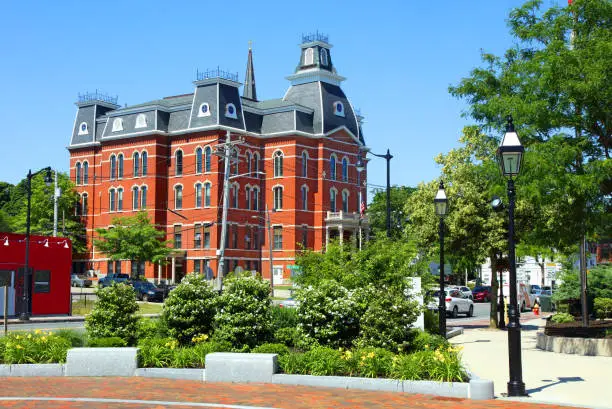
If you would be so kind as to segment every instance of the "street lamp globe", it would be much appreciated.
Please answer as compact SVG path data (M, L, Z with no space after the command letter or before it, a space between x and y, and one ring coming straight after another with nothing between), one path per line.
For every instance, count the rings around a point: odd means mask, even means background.
M521 144L517 134L514 128L512 116L508 116L507 119L506 131L497 152L497 157L502 174L506 177L512 178L519 174L521 165L524 148Z
M49 166L46 170L45 176L44 177L44 181L47 187L51 185L52 180L51 173L51 169Z
M360 155L357 160L356 167L357 172L361 172L365 169L365 165Z
M439 188L435 197L434 200L435 211L437 216L442 217L446 216L448 209L448 200L445 193L444 186L442 181L440 181Z

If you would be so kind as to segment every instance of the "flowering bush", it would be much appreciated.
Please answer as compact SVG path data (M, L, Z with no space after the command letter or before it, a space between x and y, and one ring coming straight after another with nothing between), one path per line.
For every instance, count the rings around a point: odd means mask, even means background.
M212 352L226 352L231 350L231 345L227 343L220 343L205 341L203 337L199 337L194 347L180 347L177 340L170 338L151 338L142 340L139 345L140 349L139 353L140 365L143 367L161 367L184 368L203 368L205 365L205 359L206 355Z
M162 318L165 322L168 328L168 334L172 337L178 340L181 345L185 345L190 343L193 337L202 334L209 334L212 330L213 320L216 310L216 305L217 293L207 281L203 275L195 274L190 274L185 276L179 285L170 293L163 306Z
M335 348L350 346L353 340L359 334L359 317L362 311L358 304L356 295L333 280L324 280L316 288L312 287L302 288L297 291L295 297L299 302L297 307L298 319L298 327L306 337L314 339L321 344Z
M286 355L290 352L289 348L285 345L276 343L266 343L252 349L251 353L272 353L277 354L280 356Z
M462 382L468 379L466 372L462 365L459 353L460 347L453 347L449 345L447 348L429 349L406 355L400 355L393 358L389 377L404 380L431 380L443 382Z
M360 319L360 332L359 337L356 341L356 345L363 347L376 347L383 348L395 352L399 352L407 350L409 346L410 334L410 327L416 320L419 310L419 306L417 302L413 300L409 300L404 294L390 292L385 287L376 296L372 298L365 312Z
M253 277L249 274L228 279L223 293L219 298L219 309L214 317L215 327L214 339L218 341L229 341L235 349L245 351L271 338L271 318L270 307L271 303L269 282L264 281L259 277Z
M432 334L422 331L414 329L413 332L415 335L411 342L411 351L415 352L419 351L428 350L434 350L448 348L450 345L448 341L443 337L436 334Z
M49 363L63 363L66 359L67 352L71 347L70 341L64 338L54 335L52 331L46 332L37 330L33 333L22 334L16 333L11 333L6 337L2 338L0 343L2 346L0 359L3 363L10 364Z
M347 362L347 366L349 370L349 375L374 378L377 377L384 377L389 373L394 355L393 353L385 349L379 348L365 348L352 351L345 351L341 357Z
M94 338L118 337L124 339L129 345L134 341L138 327L138 319L136 315L138 308L135 291L131 286L121 283L114 283L112 286L98 289L96 293L98 299L91 312L85 319L85 327L89 337Z

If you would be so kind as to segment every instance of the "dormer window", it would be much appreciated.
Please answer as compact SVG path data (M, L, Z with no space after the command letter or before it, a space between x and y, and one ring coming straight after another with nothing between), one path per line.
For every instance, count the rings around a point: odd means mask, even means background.
M314 52L313 48L308 48L305 50L304 57L304 65L306 66L313 65L314 63Z
M235 106L233 103L228 103L226 106L225 112L225 116L229 118L237 119L236 107Z
M337 102L334 102L333 107L334 114L337 116L345 117L344 108L343 103L339 101L335 101Z
M118 132L123 130L123 119L121 118L116 118L113 120L112 131L113 132Z
M86 122L82 122L79 126L78 136L79 135L87 135L88 133L88 126Z
M328 53L326 49L322 48L320 51L320 64L324 66L327 66L328 64Z
M209 105L208 103L202 103L199 108L197 117L204 117L209 116L211 115Z
M146 128L147 126L147 120L145 114L140 114L136 117L136 121L135 128Z

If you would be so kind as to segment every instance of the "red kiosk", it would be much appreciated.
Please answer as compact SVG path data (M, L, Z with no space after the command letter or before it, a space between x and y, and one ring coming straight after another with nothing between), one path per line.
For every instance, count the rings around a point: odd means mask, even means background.
M8 316L18 316L23 312L26 305L32 316L43 315L68 315L70 311L70 280L72 257L72 244L69 238L30 235L29 258L29 265L32 271L31 287L29 293L29 297L24 298L24 271L26 247L25 234L4 233L0 232L0 277L5 277L8 284ZM0 291L0 316L4 316L4 291Z

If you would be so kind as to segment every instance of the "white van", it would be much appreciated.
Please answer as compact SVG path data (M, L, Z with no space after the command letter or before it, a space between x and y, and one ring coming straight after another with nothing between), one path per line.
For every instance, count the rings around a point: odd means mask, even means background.
M536 300L536 295L531 293L531 289L529 285L524 283L518 283L517 291L517 302L521 312L532 309ZM503 291L505 303L508 304L509 300L510 291L508 283L504 282L503 285Z

